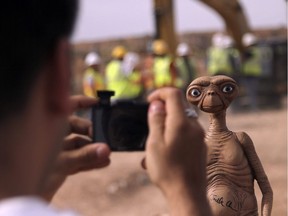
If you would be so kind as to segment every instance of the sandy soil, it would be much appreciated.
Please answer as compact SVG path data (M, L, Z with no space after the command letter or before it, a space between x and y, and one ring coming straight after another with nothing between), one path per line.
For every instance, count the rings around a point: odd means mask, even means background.
M69 177L63 186L56 195L53 200L53 204L62 208L71 208L77 211L84 216L125 216L152 216L168 212L164 198L159 190L151 184L145 172L140 168L140 161L143 157L143 153L113 153L111 158L112 162L108 168L82 173ZM274 192L274 199L272 215L277 216L287 215L287 118L286 99L283 108L276 110L263 110L256 113L240 113L236 114L228 113L227 122L229 129L233 131L244 131L249 134L254 142L257 153L261 160ZM204 128L207 128L207 116L203 114L199 116L200 121ZM259 204L261 201L261 193L256 182L255 182L255 188Z

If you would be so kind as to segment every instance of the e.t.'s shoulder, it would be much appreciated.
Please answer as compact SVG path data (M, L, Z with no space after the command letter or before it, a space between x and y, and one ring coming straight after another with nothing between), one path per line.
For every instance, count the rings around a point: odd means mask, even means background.
M250 147L254 146L253 143L253 142L249 135L245 132L237 132L235 133L239 141L242 145L246 147Z

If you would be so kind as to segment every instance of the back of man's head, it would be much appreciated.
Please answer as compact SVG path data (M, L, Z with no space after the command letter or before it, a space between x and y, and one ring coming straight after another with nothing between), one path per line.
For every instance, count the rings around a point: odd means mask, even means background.
M0 125L3 119L20 111L25 105L29 93L40 70L43 65L53 54L57 42L60 38L69 37L73 29L75 19L77 10L77 0L10 0L1 2L0 13L0 78L1 82L0 87L0 99L1 103L0 110Z

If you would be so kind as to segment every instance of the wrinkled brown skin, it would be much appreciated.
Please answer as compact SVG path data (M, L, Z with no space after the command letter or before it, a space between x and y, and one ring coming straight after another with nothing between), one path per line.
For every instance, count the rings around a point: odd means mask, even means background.
M233 99L237 97L238 91L238 87L236 83L231 77L222 76L214 76L210 77L206 76L195 79L189 86L186 93L186 97L189 102L199 107L199 109L210 114L210 125L205 138L207 146L207 178L208 182L207 187L207 196L214 216L246 216L258 215L258 210L256 198L254 191L254 179L256 180L263 195L261 207L261 216L271 216L273 197L273 192L260 160L256 152L252 141L248 135L244 132L233 132L228 129L226 125L226 110Z

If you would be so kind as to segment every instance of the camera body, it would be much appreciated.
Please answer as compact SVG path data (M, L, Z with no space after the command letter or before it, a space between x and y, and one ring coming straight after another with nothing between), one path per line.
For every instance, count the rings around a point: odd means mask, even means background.
M112 151L141 151L145 150L145 145L148 132L147 114L148 110L148 103L144 103L128 100L122 100L111 102L110 98L114 95L114 91L97 91L98 96L100 99L99 103L92 108L93 136L93 142L102 142L107 143Z

